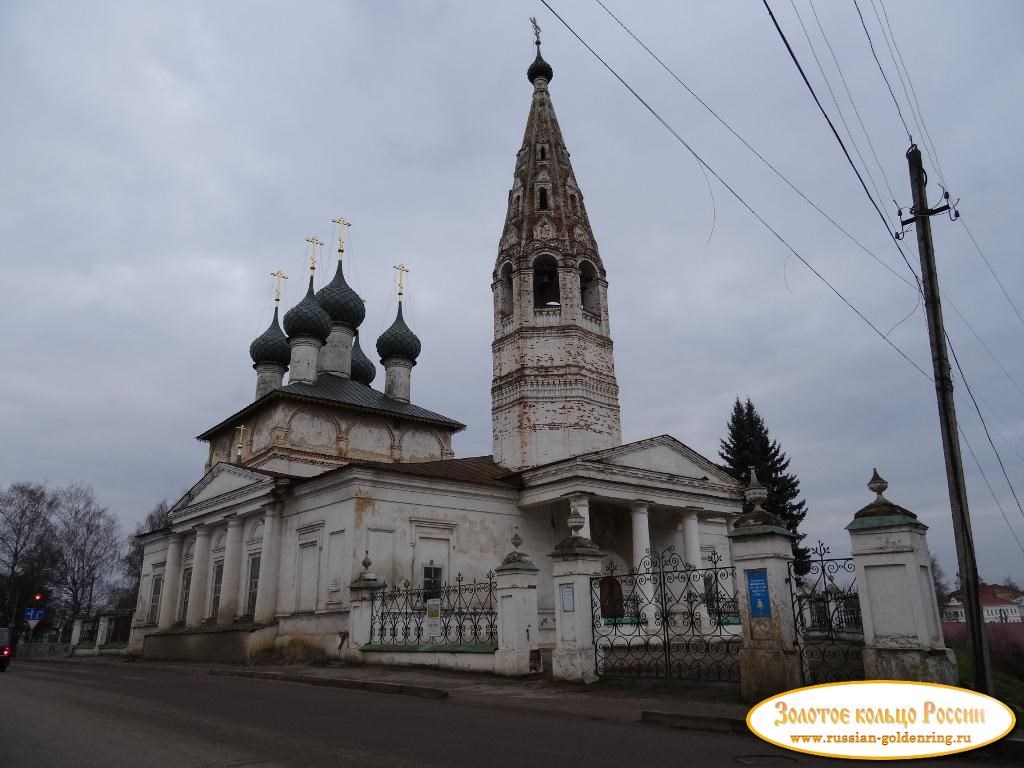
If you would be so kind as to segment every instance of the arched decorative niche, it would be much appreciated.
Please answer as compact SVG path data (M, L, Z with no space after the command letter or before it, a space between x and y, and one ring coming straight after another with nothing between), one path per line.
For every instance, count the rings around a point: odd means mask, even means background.
M514 313L514 297L513 268L511 263L506 262L501 268L499 274L499 310L502 316L508 317Z
M256 520L250 527L249 532L246 538L247 541L259 541L263 539L264 533L264 522L261 520Z
M558 266L557 260L549 254L545 254L536 258L533 263L533 283L534 307L538 309L551 308L557 308L561 306L559 283Z
M372 460L390 460L394 441L394 436L392 431L386 423L379 419L369 418L358 420L352 424L348 431L347 446L347 455L351 458L362 458Z

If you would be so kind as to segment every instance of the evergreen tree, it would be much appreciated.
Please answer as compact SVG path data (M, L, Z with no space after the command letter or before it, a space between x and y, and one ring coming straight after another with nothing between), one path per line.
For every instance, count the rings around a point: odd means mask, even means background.
M745 485L749 480L749 467L753 466L760 481L769 494L763 509L783 519L788 530L797 536L793 541L794 567L797 575L804 575L809 567L809 549L800 545L805 535L797 530L806 515L805 501L797 499L800 494L798 477L787 471L790 462L776 440L771 439L766 425L749 398L743 404L737 397L728 423L726 438L720 441L720 456L723 461L723 470Z

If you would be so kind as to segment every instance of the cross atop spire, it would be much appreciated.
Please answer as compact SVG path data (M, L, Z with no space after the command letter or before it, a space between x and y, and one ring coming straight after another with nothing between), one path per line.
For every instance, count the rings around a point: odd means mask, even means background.
M332 219L332 223L336 224L339 228L338 241L338 260L341 261L343 256L344 250L345 228L352 225L347 220L340 216L338 218Z
M289 278L280 270L270 274L275 278L275 298L274 296L275 307L279 306L281 294L282 281Z
M400 262L400 264L393 267L398 273L398 301L401 303L404 292L404 273L411 271L403 265L405 264Z
M311 278L315 272L317 263L317 247L324 244L314 235L306 238L305 241L310 244L311 248L310 267Z
M535 17L530 17L530 21L532 25L536 39L534 44L539 48L541 44L540 33L541 33L541 29Z

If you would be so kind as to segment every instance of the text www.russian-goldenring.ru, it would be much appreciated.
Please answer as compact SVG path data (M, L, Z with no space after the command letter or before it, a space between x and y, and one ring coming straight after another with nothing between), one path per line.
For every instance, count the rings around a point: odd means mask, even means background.
M791 744L878 744L883 747L895 744L915 743L920 744L941 744L948 746L955 744L968 744L973 742L970 734L944 734L940 733L922 734L913 734L906 731L889 734L838 734L790 735Z

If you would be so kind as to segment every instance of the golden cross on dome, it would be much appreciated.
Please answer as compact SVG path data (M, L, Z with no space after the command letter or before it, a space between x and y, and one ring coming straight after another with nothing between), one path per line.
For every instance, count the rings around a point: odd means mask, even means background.
M333 223L339 226L338 259L341 261L344 250L345 227L351 226L351 223L346 220L342 217L337 218L332 220Z
M541 29L537 22L536 17L530 17L531 24L532 24L536 40L535 43L538 47L541 45L540 35Z
M312 276L315 271L317 262L317 255L316 251L317 247L324 244L315 236L306 237L306 242L310 244L311 249L310 273Z
M279 306L281 293L282 280L288 279L281 269L276 271L270 275L275 278L275 306Z
M393 267L398 273L398 297L400 302L404 292L404 273L411 271L402 263Z

